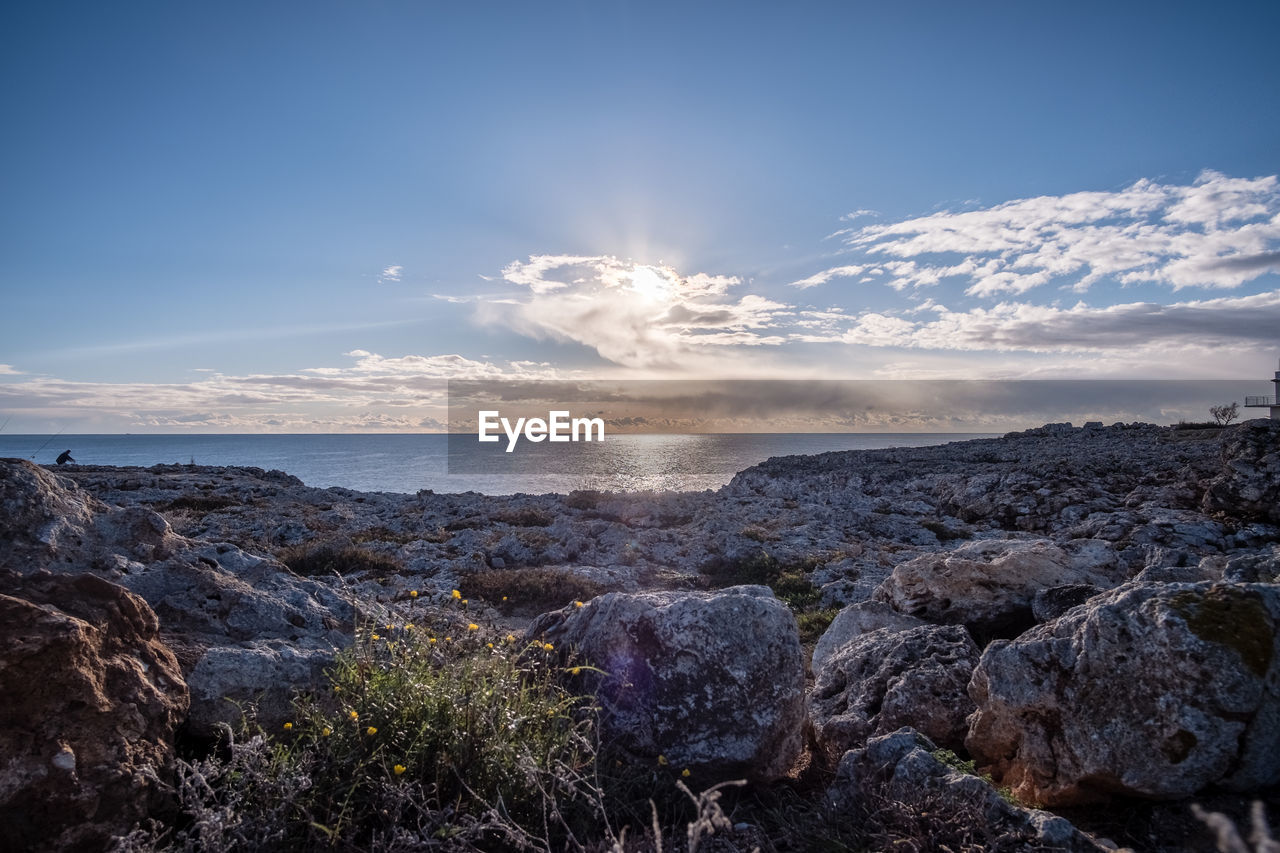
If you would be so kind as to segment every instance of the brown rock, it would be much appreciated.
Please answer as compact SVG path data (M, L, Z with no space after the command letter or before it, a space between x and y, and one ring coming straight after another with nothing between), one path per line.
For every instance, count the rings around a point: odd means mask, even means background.
M57 576L42 572L24 577L5 571L0 577L0 693L6 698L0 709L0 848L15 850L45 848L72 850L100 849L112 834L126 832L137 821L166 804L165 784L173 756L173 736L187 709L188 696L175 655L159 639L156 615L142 599L113 583L88 574Z

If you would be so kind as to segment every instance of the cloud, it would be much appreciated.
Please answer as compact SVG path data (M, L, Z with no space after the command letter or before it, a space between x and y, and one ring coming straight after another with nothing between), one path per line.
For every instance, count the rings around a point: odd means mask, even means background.
M135 427L175 427L249 431L341 432L359 430L419 431L446 418L447 379L556 379L567 374L545 363L478 361L454 354L388 357L361 349L346 353L353 362L347 366L304 369L295 374L205 375L189 383L127 383L81 382L45 377L0 384L0 409L17 416L52 418L68 423L92 423L116 429Z
M23 371L20 371L8 364L0 364L0 375L21 375Z
M1205 170L1191 186L1143 180L1116 192L1086 192L1014 200L983 209L948 212L837 232L849 250L866 256L871 276L898 290L931 286L952 278L965 284L968 296L985 298L1022 294L1053 283L1084 291L1104 279L1124 285L1150 282L1174 287L1235 288L1268 272L1280 271L1280 187L1276 175L1244 180ZM811 287L849 274L858 264L834 267L794 283L798 287Z
M743 283L738 277L702 273L684 274L665 264L644 264L608 256L535 255L526 261L510 263L502 272L507 282L527 288L527 295L503 306L490 300L479 307L481 321L504 324L525 335L586 345L611 363L632 368L688 369L691 358L705 366L707 354L716 348L774 346L785 343L786 337L768 332L784 323L792 307L753 293L734 298L729 292Z
M1166 304L1138 302L1098 308L1081 303L1067 309L1019 302L1002 302L990 308L977 307L966 311L951 311L942 306L930 306L931 319L913 320L877 312L864 313L840 334L810 335L804 339L812 342L833 341L877 347L899 347L943 350L1048 352L1053 353L1129 351L1155 346L1211 348L1274 347L1280 322L1280 290L1236 298L1222 298Z
M378 277L378 282L397 282L401 281L403 269L403 265L391 265L384 268Z
M835 278L854 277L861 275L870 268L866 265L846 265L828 269L803 279L792 282L791 286L803 289L825 284Z

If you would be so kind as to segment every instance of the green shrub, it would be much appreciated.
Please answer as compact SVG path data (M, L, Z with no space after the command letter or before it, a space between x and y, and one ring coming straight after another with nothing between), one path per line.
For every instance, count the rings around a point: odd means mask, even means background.
M460 590L466 597L482 600L505 614L534 615L566 606L575 601L586 601L608 591L603 585L566 569L545 567L513 569L490 569L465 575L460 581Z
M379 576L389 576L403 571L403 565L396 558L377 552L348 545L333 543L311 543L281 550L278 554L279 559L294 572L300 575L309 576L337 574L344 575L360 571L367 571Z
M800 613L796 616L801 642L806 645L816 642L829 627L839 611L838 607L821 610L816 610Z

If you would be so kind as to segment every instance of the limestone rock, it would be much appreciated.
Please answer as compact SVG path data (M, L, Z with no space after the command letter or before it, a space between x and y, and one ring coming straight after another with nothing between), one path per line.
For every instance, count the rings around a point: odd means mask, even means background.
M985 650L969 689L977 706L966 742L970 754L1024 799L1053 806L1087 802L1118 793L1153 798L1184 798L1212 784L1243 791L1280 782L1280 587L1263 584L1130 584L1096 597L1054 621L1037 627L1010 642L996 641Z
M889 810L901 804L914 808L915 814L934 813L939 830L950 833L963 833L963 838L932 837L940 849L980 849L996 851L1051 850L1066 853L1095 853L1104 849L1064 818L1043 811L1021 807L1005 800L989 783L978 777L945 765L938 757L936 747L929 739L908 727L872 738L864 748L848 751L838 765L836 778L828 792L829 802L838 810L866 809L866 803L886 802Z
M888 605L878 601L863 601L845 607L835 617L815 645L811 660L811 670L816 673L825 669L828 661L838 651L863 635L882 628L901 630L926 625L922 619L900 613Z
M194 541L176 534L163 516L140 504L114 508L91 496L68 479L21 460L0 461L0 505L13 511L13 521L4 529L0 565L25 575L42 569L57 573L91 572L119 584L144 599L158 617L165 640L177 654L192 692L191 733L208 736L217 721L237 723L241 706L257 701L259 720L270 726L286 719L290 690L315 684L336 649L350 643L354 607L332 587L309 578L298 577L274 559L252 555L231 544ZM234 669L201 660L211 651L219 662L237 656L248 665Z
M170 775L174 734L187 709L188 694L174 653L159 639L157 618L144 601L121 587L89 574L58 575L42 572L24 576L0 570L0 696L0 828L0 849L102 849L112 834L127 832L133 823L166 806L164 778Z
M1097 540L1081 540L1062 547L1046 539L1030 540L984 540L964 544L953 551L923 555L896 567L892 575L876 590L875 599L890 603L895 609L930 621L966 624L987 631L1009 631L1011 626L1019 629L1032 622L1031 603L1039 589L1083 583L1110 587L1123 580L1123 573L1116 568L1113 551Z
M1098 587L1088 584L1070 584L1035 591L1032 603L1032 613L1036 621L1042 623L1055 619L1074 607L1085 602L1090 598L1104 591Z
M1236 518L1280 524L1280 422L1269 420L1252 420L1239 425L1222 444L1222 471L1210 482L1202 503L1204 511L1219 513Z
M804 672L798 633L793 615L767 588L746 586L709 593L680 592L610 593L579 606L541 615L529 628L527 638L550 642L565 655L571 650L609 675L602 677L584 670L575 689L595 692L601 704L603 735L607 742L651 764L660 754L676 767L697 767L705 776L770 780L785 774L800 751L803 711Z
M808 701L808 712L818 746L826 755L839 755L848 749L864 745L869 737L885 734L909 725L945 746L961 747L967 729L966 718L975 709L966 689L980 653L964 627L926 625L910 628L885 627L860 636L836 651L815 674L816 682Z

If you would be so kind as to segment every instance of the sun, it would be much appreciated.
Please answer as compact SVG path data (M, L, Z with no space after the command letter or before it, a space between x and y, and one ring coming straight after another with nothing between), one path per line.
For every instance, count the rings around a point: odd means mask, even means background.
M665 301L671 296L672 285L669 279L658 270L650 266L637 266L629 273L630 283L630 289L641 296L655 302Z

